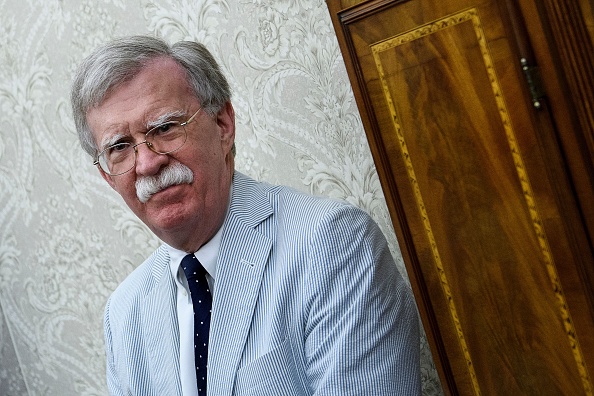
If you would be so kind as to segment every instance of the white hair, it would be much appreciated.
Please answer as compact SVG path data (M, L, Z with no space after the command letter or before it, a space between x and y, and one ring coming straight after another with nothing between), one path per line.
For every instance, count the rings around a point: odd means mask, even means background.
M93 157L97 155L98 151L86 118L87 112L93 107L101 104L109 90L133 78L151 61L160 57L168 57L176 61L186 72L188 80L204 111L212 115L217 114L231 98L230 88L215 59L205 46L199 43L183 40L171 46L161 39L149 36L130 36L117 39L98 48L81 63L74 77L71 92L71 101L74 121L82 148Z

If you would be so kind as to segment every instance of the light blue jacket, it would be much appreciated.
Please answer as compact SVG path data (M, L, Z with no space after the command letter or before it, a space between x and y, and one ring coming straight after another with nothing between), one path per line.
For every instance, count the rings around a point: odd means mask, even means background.
M419 335L417 311L410 290L399 274L380 230L367 214L351 205L331 200L317 198L283 187L258 183L236 171L229 213L225 221L217 268L210 333L208 373L208 394L221 396L238 395L276 396L293 395L420 395ZM105 331L108 387L112 395L181 395L179 365L179 335L176 308L176 287L170 271L167 249L162 246L127 278L110 297L105 310Z

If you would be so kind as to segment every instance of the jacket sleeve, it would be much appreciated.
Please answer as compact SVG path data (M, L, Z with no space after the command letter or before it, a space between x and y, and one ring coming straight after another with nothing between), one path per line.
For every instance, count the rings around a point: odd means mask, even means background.
M306 302L307 321L305 331L305 351L307 363L307 374L315 395L421 395L420 369L419 322L416 306L410 289L399 273L379 228L366 213L352 206L341 206L334 209L321 219L313 233L309 248L310 276L308 283L309 292Z

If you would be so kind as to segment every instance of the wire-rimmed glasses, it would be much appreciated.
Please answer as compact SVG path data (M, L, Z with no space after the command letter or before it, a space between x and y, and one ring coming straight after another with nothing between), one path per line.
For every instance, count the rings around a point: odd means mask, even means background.
M187 137L185 126L193 121L202 108L199 108L187 121L183 122L175 121L171 120L158 125L150 129L145 135L145 140L141 142L134 144L130 142L119 142L109 146L99 153L93 164L99 165L102 170L109 175L114 176L123 174L131 170L136 165L137 147L142 144L146 144L149 149L158 154L169 154L178 150L185 144Z

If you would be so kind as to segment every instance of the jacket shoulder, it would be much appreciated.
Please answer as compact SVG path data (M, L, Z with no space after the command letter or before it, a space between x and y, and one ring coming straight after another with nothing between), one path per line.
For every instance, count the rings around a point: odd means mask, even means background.
M248 223L252 220L255 224L259 224L259 220L269 215L275 216L278 224L296 227L311 227L325 218L339 216L346 213L373 222L368 214L361 209L347 202L325 197L316 196L284 185L274 185L263 182L259 182L236 171L235 175L233 197L231 209L232 213L241 216Z
M117 307L122 307L130 304L147 295L166 272L169 268L169 257L166 247L163 245L156 250L121 282L112 294L109 300L109 304L112 310Z

